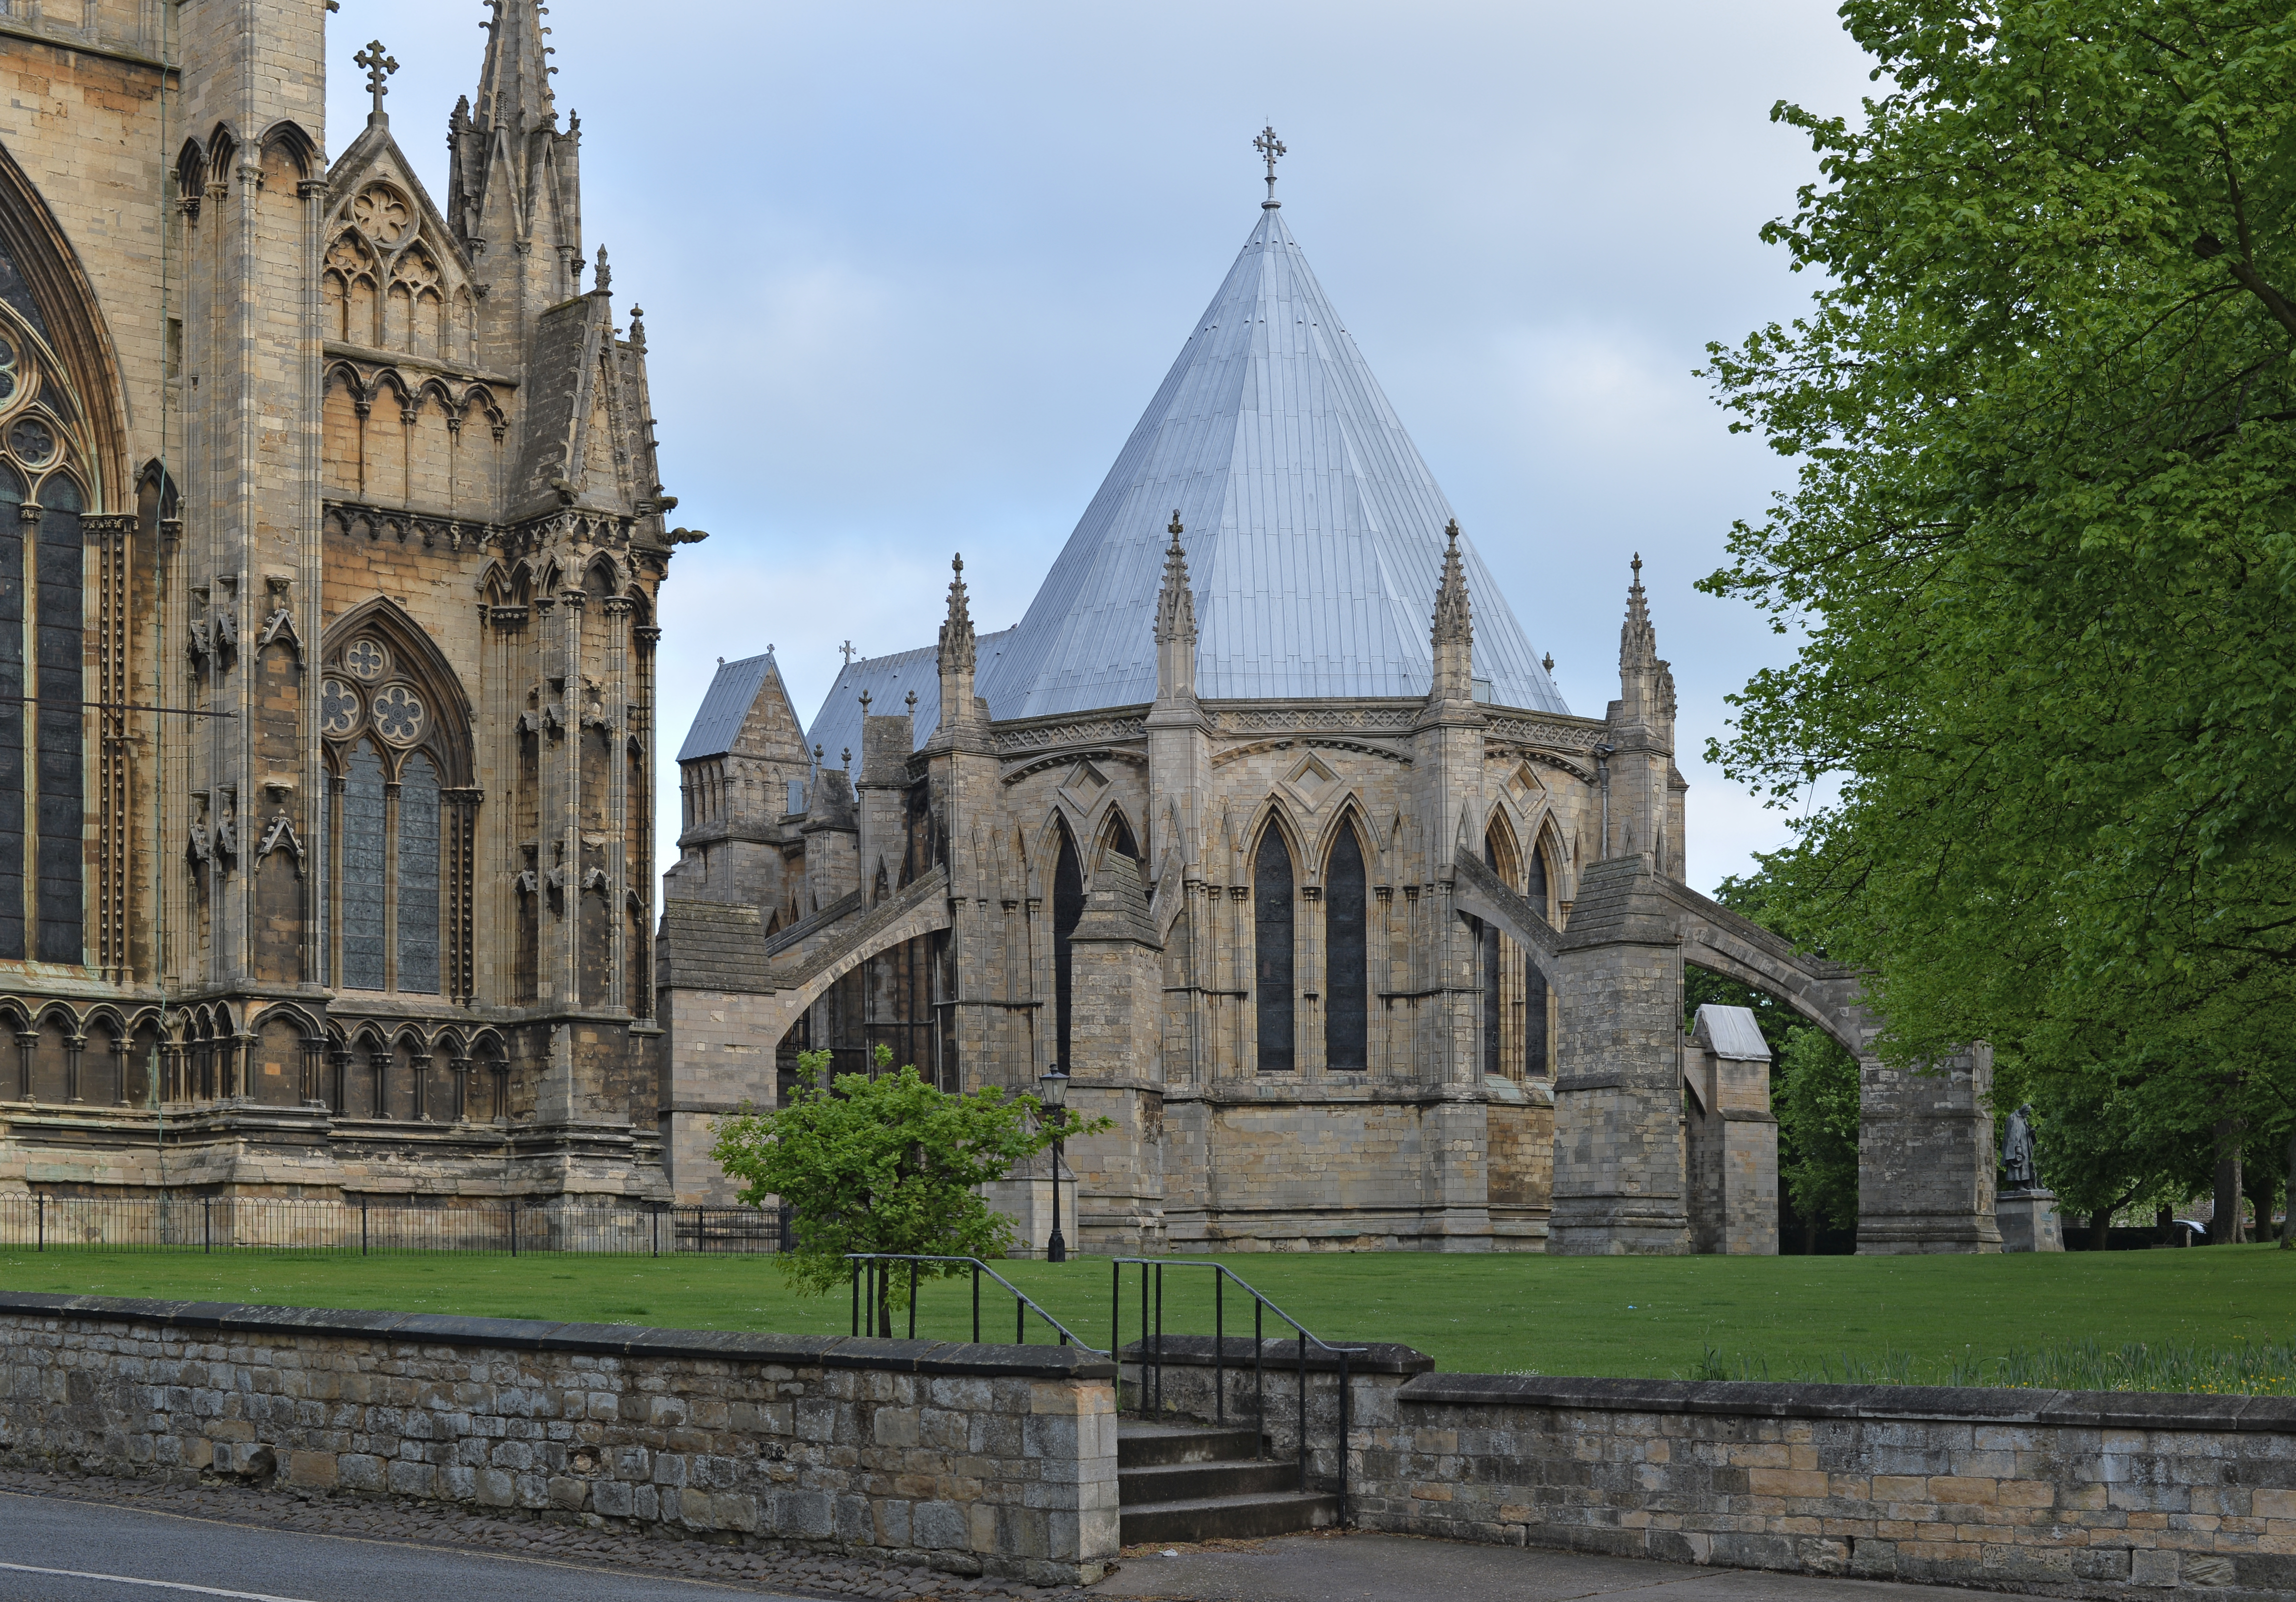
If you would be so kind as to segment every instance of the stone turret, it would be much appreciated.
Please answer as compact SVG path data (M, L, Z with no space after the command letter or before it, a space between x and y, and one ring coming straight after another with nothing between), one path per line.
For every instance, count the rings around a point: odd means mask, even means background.
M1172 541L1168 548L1162 584L1158 599L1154 628L1158 667L1156 703L1159 707L1193 705L1196 702L1195 661L1198 631L1185 552L1179 538L1185 530L1176 508L1168 530Z
M940 720L932 743L935 747L952 745L974 748L988 737L988 710L977 698L974 686L977 658L976 632L970 615L967 588L963 579L964 563L961 554L954 557L946 617L940 628L937 647L937 666L939 680Z
M1657 656L1654 632L1641 578L1642 560L1636 553L1622 628L1620 656L1620 697L1608 707L1610 760L1609 840L1603 856L1648 854L1657 872L1679 880L1685 873L1681 798L1687 786L1673 765L1676 691L1669 662Z
M493 0L488 42L477 96L458 103L449 119L448 224L472 256L480 280L488 288L481 308L485 364L514 371L528 330L542 311L579 292L583 267L578 116L562 132L550 80L554 73L538 0Z
M1430 702L1472 702L1472 609L1458 545L1459 530L1456 519L1448 522L1442 578L1437 596L1431 635L1433 668Z

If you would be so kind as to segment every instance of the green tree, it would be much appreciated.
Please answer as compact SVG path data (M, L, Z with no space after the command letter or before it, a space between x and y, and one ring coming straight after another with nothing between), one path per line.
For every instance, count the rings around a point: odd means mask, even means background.
M2286 625L2296 567L2296 15L2260 0L1849 0L1841 13L1882 83L1856 123L1782 104L1775 114L1812 137L1824 175L1767 234L1823 283L1807 316L1710 352L1719 400L1800 465L1798 488L1732 537L1733 561L1705 587L1752 599L1805 640L1793 664L1755 678L1711 758L1784 805L1837 775L1839 800L1809 809L1791 847L1766 864L1776 919L1871 973L1886 1057L1913 1066L1983 1038L2037 1080L2103 1074L2158 1137L2191 1137L2285 1101L2296 986L2296 631Z
M810 1084L798 1086L787 1105L771 1112L742 1112L717 1121L711 1156L741 1187L740 1200L754 1206L775 1197L796 1209L796 1247L777 1258L785 1279L801 1294L825 1295L849 1284L849 1253L879 1253L991 1259L1007 1254L1016 1236L1013 1221L990 1209L980 1190L1062 1138L1095 1133L1111 1126L1103 1119L1056 1129L1046 1123L1037 1097L991 1086L957 1096L922 1082L913 1065L891 1072L891 1051L876 1047L877 1075L845 1074L821 1087L832 1056L826 1050L800 1053L800 1069ZM891 1305L906 1305L906 1276L897 1276L877 1311L888 1335ZM961 1273L961 1264L922 1265L922 1278Z
M1857 1059L1814 1024L1793 1028L1775 1070L1773 1104L1781 1135L1780 1177L1797 1212L1815 1228L1819 1220L1836 1228L1855 1228L1857 1220L1859 1129L1861 1084Z

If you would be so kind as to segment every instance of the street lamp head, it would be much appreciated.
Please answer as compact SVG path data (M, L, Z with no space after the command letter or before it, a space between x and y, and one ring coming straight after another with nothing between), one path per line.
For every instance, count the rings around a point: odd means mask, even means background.
M1070 1082L1070 1076L1057 1063L1052 1069L1039 1078L1039 1100L1046 1108L1056 1110L1064 1108L1066 1096Z

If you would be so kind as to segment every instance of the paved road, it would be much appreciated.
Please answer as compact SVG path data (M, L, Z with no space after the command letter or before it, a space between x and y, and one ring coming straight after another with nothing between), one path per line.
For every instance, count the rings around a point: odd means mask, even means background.
M1570 1602L1576 1598L1602 1598L1605 1602L1954 1602L1972 1593L1943 1588L1825 1579L1361 1533L1337 1537L1297 1537L1267 1540L1242 1550L1181 1549L1178 1557L1134 1557L1093 1590L1096 1596L1200 1602ZM1995 1593L1985 1602L2041 1602Z
M20 1602L430 1602L452 1598L498 1602L799 1602L751 1590L612 1570L413 1545L274 1531L69 1500L0 1493L0 1599Z
M806 1602L800 1597L620 1570L409 1544L285 1532L77 1501L0 1493L0 1602ZM1192 1602L1948 1602L1967 1593L1932 1588L1790 1576L1368 1534L1276 1539L1227 1551L1182 1548L1177 1557L1135 1555L1092 1591L1099 1597ZM2040 1602L1994 1594L1987 1602Z

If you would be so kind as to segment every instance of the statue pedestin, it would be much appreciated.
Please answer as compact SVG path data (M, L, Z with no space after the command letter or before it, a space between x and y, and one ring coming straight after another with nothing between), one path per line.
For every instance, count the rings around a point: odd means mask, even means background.
M2034 1187L2004 1191L1997 1196L1996 1213L2004 1253L2061 1252L2064 1249L2054 1191Z

